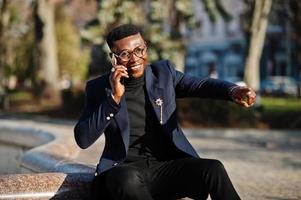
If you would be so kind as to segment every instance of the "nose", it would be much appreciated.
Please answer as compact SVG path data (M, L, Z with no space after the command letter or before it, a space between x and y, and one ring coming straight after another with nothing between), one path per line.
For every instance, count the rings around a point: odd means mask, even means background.
M138 56L137 57L135 53L133 53L132 52L131 57L129 61L130 63L134 63L138 61L140 58Z

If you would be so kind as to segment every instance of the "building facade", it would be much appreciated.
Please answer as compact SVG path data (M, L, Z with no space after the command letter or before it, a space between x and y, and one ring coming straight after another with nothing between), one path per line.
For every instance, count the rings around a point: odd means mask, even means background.
M217 77L235 82L243 79L244 67L247 50L247 43L243 26L246 7L243 0L225 0L221 1L225 9L231 14L232 18L228 23L222 17L218 17L215 23L211 22L200 0L193 0L195 15L200 25L199 28L191 32L185 61L185 72L197 76L203 77L210 76ZM294 40L292 28L286 15L287 11L287 7L282 9L272 9L271 13L264 47L260 64L260 71L261 81L271 76L286 76L294 79L298 79L298 66L296 54L296 48Z

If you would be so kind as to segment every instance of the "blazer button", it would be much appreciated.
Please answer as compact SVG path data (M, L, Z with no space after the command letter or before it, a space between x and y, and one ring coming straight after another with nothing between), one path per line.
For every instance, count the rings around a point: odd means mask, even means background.
M111 120L110 119L109 115L108 117L106 117L107 120Z
M113 166L117 166L118 164L119 163L114 163Z
M110 117L114 117L114 114L112 113L109 114Z

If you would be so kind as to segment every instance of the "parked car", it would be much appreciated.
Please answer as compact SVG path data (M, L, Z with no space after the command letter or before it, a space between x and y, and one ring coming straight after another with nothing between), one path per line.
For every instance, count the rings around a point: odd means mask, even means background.
M261 82L261 86L260 87L261 93L265 95L282 96L297 96L297 90L298 84L296 80L290 77L284 76L271 76Z

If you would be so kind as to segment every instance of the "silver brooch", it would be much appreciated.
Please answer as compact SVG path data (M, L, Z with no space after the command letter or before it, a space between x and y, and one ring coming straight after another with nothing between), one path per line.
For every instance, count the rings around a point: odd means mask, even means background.
M160 107L160 124L163 124L163 100L161 98L157 98L155 101L155 104Z

